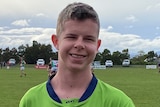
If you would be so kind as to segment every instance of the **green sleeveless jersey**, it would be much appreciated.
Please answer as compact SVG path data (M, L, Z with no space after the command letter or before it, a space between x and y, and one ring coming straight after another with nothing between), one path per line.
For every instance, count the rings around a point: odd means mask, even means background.
M24 67L26 63L23 59L20 64L20 67Z
M97 80L95 76L94 75L88 87L84 93L81 98L67 99L69 100L63 99L59 99L59 98L56 94L50 83L50 80L34 87L27 91L25 95L22 98L20 102L19 107L135 107L131 99L125 94L121 91L98 79Z

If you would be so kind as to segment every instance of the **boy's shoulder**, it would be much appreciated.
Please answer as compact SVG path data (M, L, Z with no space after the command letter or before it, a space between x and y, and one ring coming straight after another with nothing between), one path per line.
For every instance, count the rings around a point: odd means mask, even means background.
M46 82L42 82L44 83L41 83L31 88L27 91L26 95L28 96L32 95L30 96L38 95L36 94L46 90Z
M109 102L116 106L117 105L122 105L124 106L125 104L125 107L134 107L134 104L130 97L128 97L128 95L124 93L124 92L119 89L108 84L98 79L98 83L96 89L96 93L97 95L101 93L102 100L103 98L105 101L106 102L110 101Z
M101 93L102 91L104 95L105 93L104 98L105 96L108 100L108 98L119 99L123 99L128 100L126 99L130 100L130 98L121 90L115 87L110 85L111 84L107 84L107 83L103 81L98 79L97 89L98 88L97 90L101 91Z
M103 90L104 91L108 93L117 93L124 94L124 92L113 86L99 79L98 80L98 85L97 83L98 88Z

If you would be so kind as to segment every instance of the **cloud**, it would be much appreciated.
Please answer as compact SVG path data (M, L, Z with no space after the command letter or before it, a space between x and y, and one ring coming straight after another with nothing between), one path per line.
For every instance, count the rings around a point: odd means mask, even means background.
M0 31L4 30L4 28L2 27L0 27Z
M160 27L158 26L157 25L156 30L160 30Z
M156 8L160 8L160 3L159 3L155 5Z
M33 28L28 28L12 29L7 29L3 31L0 31L0 46L1 46L0 48L4 48L3 49L7 47L12 48L14 47L17 48L21 45L23 44L24 45L28 44L30 47L32 44L32 43L34 40L42 44L52 44L51 39L51 35L54 34L55 34L55 29L51 28L35 28L31 27ZM54 46L53 49L55 49Z
M141 50L142 50L145 52L151 51L152 50L157 51L159 50L160 42L160 37L154 38L153 40L149 39L144 39L142 38L138 35L128 34L124 34L113 32L108 32L108 28L111 29L112 27L110 26L106 29L101 29L100 32L100 39L102 40L102 44L99 50L100 51L102 52L104 49L108 49L112 52L117 51L121 51L124 49L129 49L129 52L132 53L136 53ZM28 44L30 47L32 44L32 43L34 40L42 44L50 44L53 46L53 50L55 50L54 46L52 44L51 39L51 35L54 34L55 34L56 30L52 28L31 28L27 27L29 28L10 29L5 29L4 31L0 31L0 44L1 48L5 48L8 47L12 48L14 47L18 48L19 46L23 44L24 45Z
M109 31L113 29L113 27L112 26L108 26L106 30Z
M133 15L129 15L131 16L126 17L126 20L132 22L133 23L139 20Z
M160 2L157 0L148 1L144 0L136 0L132 1L128 0L122 0L118 1L110 0L95 1L91 0L81 0L81 2L87 3L94 7L98 14L101 22L101 27L106 29L101 29L100 36L102 40L102 45L100 49L101 51L106 48L107 48L113 52L118 50L120 51L123 49L128 48L130 52L135 52L139 50L145 50L143 51L154 50L158 50L160 45L158 41L160 41L159 36L160 32L159 20ZM75 0L70 0L64 1L60 0L55 2L54 0L48 0L47 2L43 0L14 0L4 0L0 5L0 44L0 48L11 47L17 47L22 44L27 44L31 45L33 40L37 40L38 42L47 44L52 42L50 40L50 34L55 33L55 29L51 29L56 27L56 23L58 14L66 5L70 3L75 2Z
M39 13L35 15L38 17L49 17L43 13Z
M160 8L160 3L153 3L155 4L148 5L146 8L147 11L159 10Z
M144 39L139 36L140 35L126 34L122 34L114 32L108 32L104 30L101 30L100 35L101 41L102 39L102 44L100 48L100 52L101 51L107 48L108 49L112 52L117 51L122 51L124 49L129 49L129 52L132 53L136 53L141 50L145 51L146 52L150 51L152 50L157 51L159 50L160 42L159 43L160 38L155 38L152 40L148 39Z
M12 25L16 26L20 26L24 27L29 26L29 24L30 20L22 19L24 20L17 20L11 23Z

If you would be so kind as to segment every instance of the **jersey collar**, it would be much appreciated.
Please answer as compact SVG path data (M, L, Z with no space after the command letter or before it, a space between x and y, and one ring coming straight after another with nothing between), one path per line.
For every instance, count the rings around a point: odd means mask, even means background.
M94 75L94 73L91 81L88 87L84 93L79 100L79 102L81 102L85 100L90 96L91 96L95 88L96 88L97 82L98 81ZM51 84L51 79L54 77L51 77L47 82L46 86L47 90L48 93L51 98L57 102L62 103L60 99L55 92L54 89Z

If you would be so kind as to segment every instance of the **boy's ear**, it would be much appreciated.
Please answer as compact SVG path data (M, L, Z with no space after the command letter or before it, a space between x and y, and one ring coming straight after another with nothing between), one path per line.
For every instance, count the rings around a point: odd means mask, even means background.
M101 40L99 38L97 45L97 50L98 50L101 44Z
M98 38L97 45L97 52L98 54L98 50L101 44L101 40L99 39Z
M54 46L58 51L58 39L56 35L54 34L52 34L51 39Z

